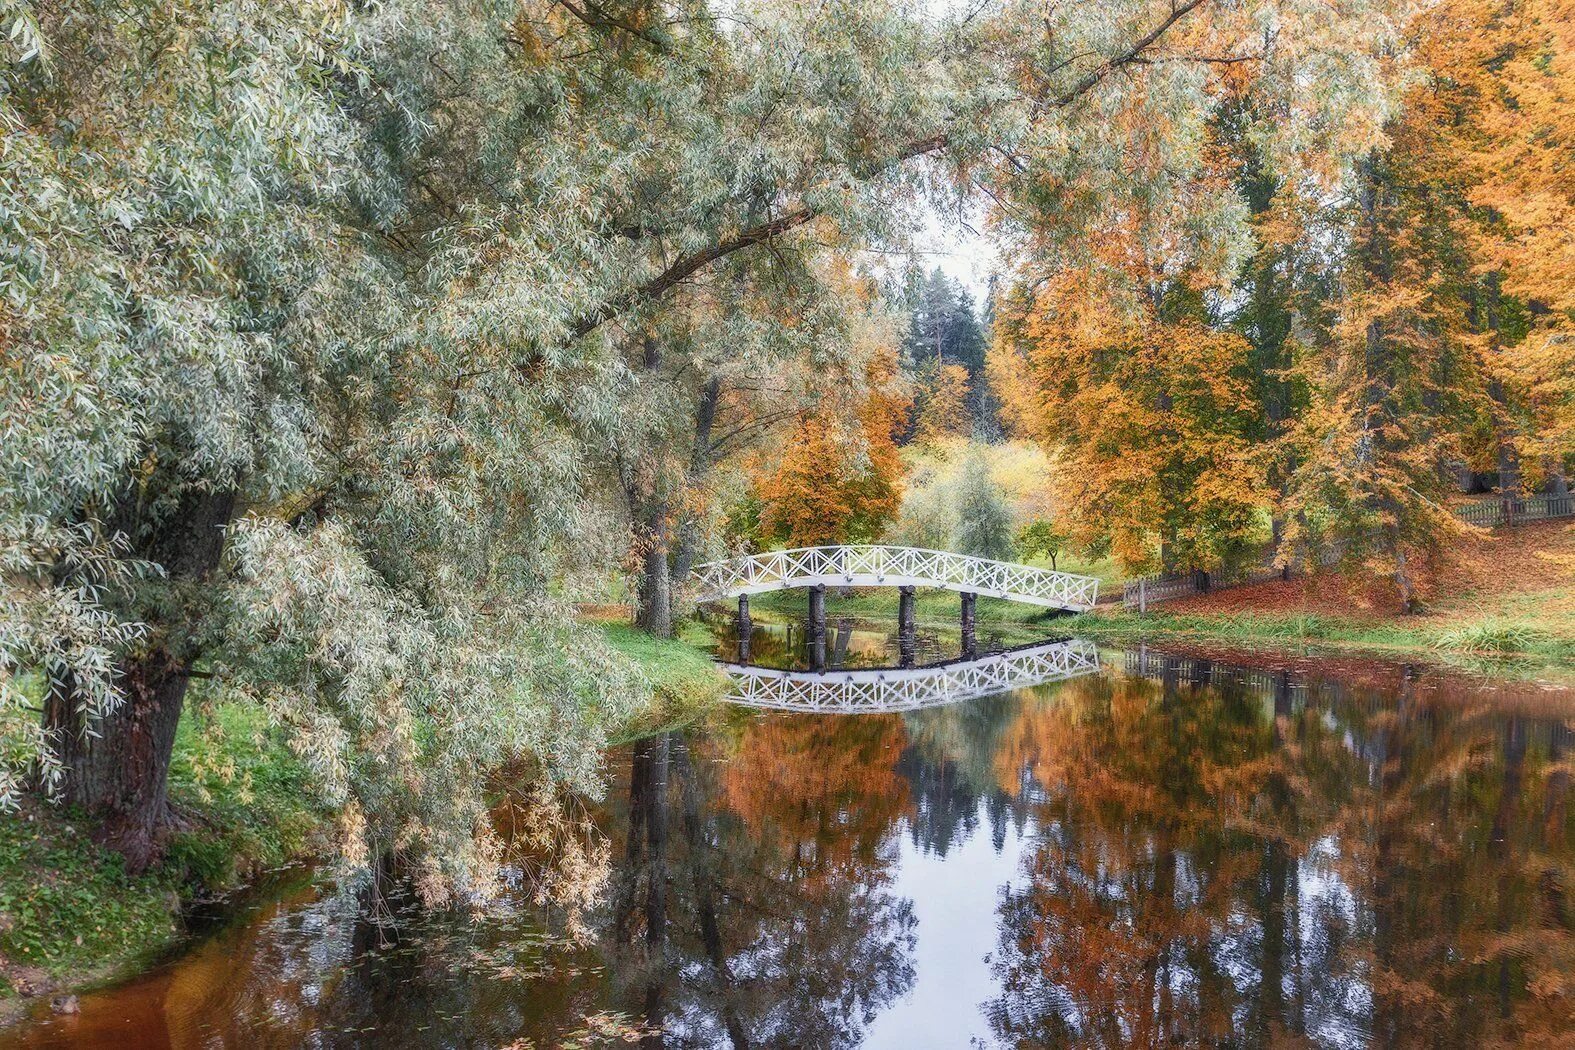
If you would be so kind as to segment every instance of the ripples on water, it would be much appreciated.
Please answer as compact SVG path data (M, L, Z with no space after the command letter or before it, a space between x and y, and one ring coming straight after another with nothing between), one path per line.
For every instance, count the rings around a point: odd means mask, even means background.
M909 714L817 715L735 711L711 728L652 736L610 757L615 780L601 819L615 846L614 877L590 946L572 951L549 941L529 908L476 923L457 918L409 920L391 946L357 917L354 903L301 882L277 892L173 966L83 1002L83 1015L11 1035L29 1046L599 1046L633 1027L647 1046L701 1047L1265 1045L1542 1045L1575 1037L1575 903L1570 902L1572 697L1531 685L1489 684L1441 671L1359 661L1229 662L1149 649L1107 654L1102 674ZM853 663L889 643L848 637Z

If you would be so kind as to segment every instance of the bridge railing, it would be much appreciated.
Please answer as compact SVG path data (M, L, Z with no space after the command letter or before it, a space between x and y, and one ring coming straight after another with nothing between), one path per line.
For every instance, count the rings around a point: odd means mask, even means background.
M727 701L740 705L766 709L844 713L905 711L938 706L1095 673L1101 668L1097 650L1092 643L1074 638L926 668L840 671L783 671L736 664L722 665L733 684Z
M874 545L844 545L789 549L700 564L693 572L694 594L701 601L801 586L821 584L837 586L933 586L1050 607L1086 611L1097 603L1098 579L948 552L918 548Z

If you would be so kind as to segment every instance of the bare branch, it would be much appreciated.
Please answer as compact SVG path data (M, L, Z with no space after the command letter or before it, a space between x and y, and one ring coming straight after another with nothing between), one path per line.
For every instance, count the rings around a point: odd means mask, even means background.
M1056 98L1053 104L1059 107L1068 105L1090 91L1112 72L1139 59L1144 51L1150 47L1173 26L1189 13L1204 4L1207 0L1185 0L1180 4L1172 3L1170 14L1159 24L1122 53L1102 63L1069 90Z
M653 278L606 300L594 311L578 319L570 328L570 340L582 338L611 318L641 303L661 298L675 287L705 267L738 251L769 241L811 221L819 215L819 209L806 205L801 205L782 215L742 231L713 245L679 258ZM911 142L880 167L886 168L916 157L942 151L948 142L944 133Z

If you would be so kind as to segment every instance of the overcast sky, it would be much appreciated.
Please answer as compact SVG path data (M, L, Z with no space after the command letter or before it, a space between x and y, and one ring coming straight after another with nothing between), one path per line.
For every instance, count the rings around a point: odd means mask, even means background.
M918 261L927 270L938 266L950 276L964 284L973 295L976 303L982 303L990 275L1000 267L1000 259L993 243L983 229L982 215L977 214L960 216L951 211L944 214L931 210L926 218L925 228L915 240L915 249L919 252Z

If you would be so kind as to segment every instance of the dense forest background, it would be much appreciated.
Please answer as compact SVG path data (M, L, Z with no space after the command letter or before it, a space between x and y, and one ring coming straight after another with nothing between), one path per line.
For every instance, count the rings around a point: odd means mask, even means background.
M266 4L235 0L34 4L0 3L6 41L0 97L0 804L52 796L96 816L99 837L140 870L167 848L169 757L189 694L254 704L281 730L336 813L347 868L408 874L432 904L489 886L503 849L489 829L487 775L506 763L541 793L598 789L602 744L649 697L649 682L571 615L574 602L628 598L642 630L670 636L692 565L734 549L885 538L1005 557L1083 557L1133 572L1213 568L1265 555L1383 581L1398 608L1425 602L1414 571L1465 529L1448 505L1465 489L1566 492L1575 449L1575 17L1563 0L1444 0L1438 3L1152 0L1050 6L1016 0L935 9L895 2L564 0ZM906 259L925 216L977 204L1005 262L984 299Z

